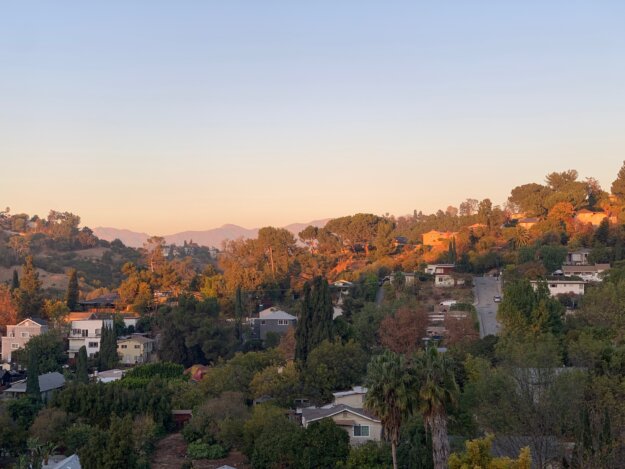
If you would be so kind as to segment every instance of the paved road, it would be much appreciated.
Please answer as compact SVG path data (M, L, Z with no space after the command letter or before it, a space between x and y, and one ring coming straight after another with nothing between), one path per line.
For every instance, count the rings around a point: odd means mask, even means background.
M497 335L500 329L500 325L496 319L496 315L498 304L493 302L493 297L501 294L500 284L499 279L492 277L474 277L474 291L476 298L476 306L480 327L480 337L482 338L488 335Z

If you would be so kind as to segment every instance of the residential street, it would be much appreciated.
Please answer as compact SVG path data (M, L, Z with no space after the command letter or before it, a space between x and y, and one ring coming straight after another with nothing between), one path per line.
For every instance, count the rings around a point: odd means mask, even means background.
M480 338L490 335L497 335L500 329L500 326L496 319L496 315L498 304L494 302L493 298L497 295L501 295L500 283L498 278L492 277L476 277L473 278L474 284L474 289L476 300L476 306L480 327Z

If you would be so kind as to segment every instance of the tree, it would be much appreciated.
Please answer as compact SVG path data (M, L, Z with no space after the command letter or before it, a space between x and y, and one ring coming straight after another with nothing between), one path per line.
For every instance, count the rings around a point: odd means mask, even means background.
M301 313L297 324L296 335L297 344L296 351L296 359L301 362L305 362L313 349L325 340L333 341L333 308L328 284L327 280L321 277L317 277L311 282L307 282L304 286L303 300L301 304Z
M39 382L39 375L40 375L38 358L35 354L33 349L30 349L28 355L28 362L27 375L26 392L29 396L38 401L41 399L41 394Z
M529 447L524 447L521 451L517 460L513 460L505 457L501 458L493 458L491 453L492 443L494 436L491 434L482 439L468 440L465 443L466 451L460 455L455 453L450 456L449 461L449 469L531 469L532 465L531 455Z
M10 289L6 285L0 284L0 332L6 332L6 325L12 325L16 324L17 318L17 310L14 303L12 294Z
M134 450L133 435L133 424L130 415L120 418L114 414L111 422L106 450L106 462L104 466L105 469L116 469L122 467L132 469L136 467L136 459Z
M256 373L250 383L250 388L252 395L255 399L265 396L272 397L277 404L288 408L292 406L295 398L299 396L301 387L300 384L300 374L294 363L290 362L284 366L268 367Z
M320 421L312 422L305 430L303 436L303 449L299 459L299 467L304 468L330 468L336 467L338 463L346 460L349 453L349 435L342 429L331 419L324 419Z
M614 181L611 186L611 190L612 194L619 198L621 200L625 200L625 161L617 174L617 178Z
M76 380L79 382L87 384L89 379L88 374L88 360L86 348L85 346L81 346L79 350L77 358Z
M57 371L58 372L62 371L62 366L67 360L67 356L65 349L64 340L59 332L53 330L30 338L30 339L23 349L17 350L12 354L12 359L19 365L28 367L30 363L31 358L35 357L37 364L37 371L41 374Z
M426 330L429 323L427 313L410 307L400 307L393 316L386 316L380 324L379 335L381 344L396 353L407 354L415 352L420 346L422 338L425 336Z
M242 291L240 286L238 286L235 295L235 305L234 309L235 315L235 336L238 341L241 341L243 337L243 333L242 328L243 318L245 314L245 309L243 301Z
M413 373L408 370L404 357L387 350L380 355L373 357L368 367L366 381L367 391L364 404L366 408L373 412L381 421L386 438L390 441L392 450L393 468L397 469L397 455L396 451L400 436L402 421L414 411L416 395L413 390L416 384Z
M46 318L51 321L57 326L63 324L65 317L69 314L70 310L65 302L58 300L44 300L44 310Z
M430 433L432 441L432 453L434 465L434 469L446 469L450 450L447 429L447 407L456 403L458 390L450 360L446 356L439 354L436 347L431 346L417 355L415 362L416 373L419 384L419 409L423 417L425 425Z
M66 304L70 311L75 311L78 304L79 296L79 289L77 273L76 269L71 269L69 275L69 279L68 286L66 294Z
M43 305L43 298L41 288L42 285L39 279L39 275L34 266L32 256L27 256L26 261L24 265L20 282L20 286L15 295L17 306L18 320L22 320L28 317L37 317L41 314Z
M119 361L119 356L117 350L117 336L114 328L104 324L101 332L100 349L98 356L98 367L99 371L103 371L115 368L115 367Z
M11 290L13 291L19 288L20 283L19 282L19 278L18 273L16 269L14 269L13 272L12 277Z

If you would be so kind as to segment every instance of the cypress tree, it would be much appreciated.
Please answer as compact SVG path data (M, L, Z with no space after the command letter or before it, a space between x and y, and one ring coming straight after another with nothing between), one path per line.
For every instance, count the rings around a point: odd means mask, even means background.
M18 289L19 287L20 286L18 273L16 269L14 269L13 272L11 288L12 291Z
M312 284L307 282L304 287L304 295L301 308L301 314L297 324L296 337L296 359L301 362L305 362L310 352L324 340L333 340L333 307L330 294L329 286L326 280L321 277L316 277L312 282Z
M41 282L38 273L34 267L32 256L27 256L25 264L23 268L22 275L19 288L16 295L16 300L18 312L18 321L30 316L39 316L42 310L43 302L43 298L41 288Z
M26 390L26 394L37 400L41 398L39 382L39 365L38 358L32 349L28 357L28 362Z
M69 279L67 291L66 296L66 304L70 311L75 311L78 303L79 297L79 289L78 282L77 273L76 269L72 269L69 275Z
M242 338L242 323L244 312L244 307L242 293L241 288L239 285L236 290L235 297L235 335L239 342Z
M76 378L78 382L84 383L88 383L88 360L86 348L85 346L81 346L79 350L77 358L77 363Z
M99 360L99 365L98 367L99 371L103 371L111 369L117 365L119 358L117 351L117 337L114 328L104 325L102 330L100 343Z
M613 195L617 196L620 200L625 200L625 162L624 162L618 173L616 180L612 183L611 187L611 191Z

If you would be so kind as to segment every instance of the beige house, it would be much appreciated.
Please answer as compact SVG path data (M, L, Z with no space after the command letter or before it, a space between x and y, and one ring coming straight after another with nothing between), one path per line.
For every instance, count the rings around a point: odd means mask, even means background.
M369 441L381 441L382 437L382 428L381 421L371 413L363 409L354 408L344 404L322 408L306 408L302 410L302 424L306 429L310 423L327 418L331 418L336 424L347 432L349 436L351 446L363 444Z
M367 388L360 386L354 386L351 390L345 391L335 392L333 393L334 399L333 405L338 405L343 404L353 408L362 409L364 404L365 397L367 392Z
M7 325L7 335L2 337L1 347L2 359L7 362L11 362L11 353L22 348L23 348L32 337L37 336L48 331L48 327L45 321L38 319L28 318L15 325Z
M149 362L151 356L154 350L154 340L140 335L134 335L126 338L122 338L117 341L117 350L122 364L131 365L140 364Z
M589 223L595 226L599 226L603 220L607 218L612 223L616 222L615 217L609 217L607 213L603 212L593 212L586 209L582 209L575 214L575 219L579 222L585 224Z
M447 247L451 241L458 233L448 231L444 232L435 230L432 230L426 233L423 233L423 245L430 246L434 248L438 248Z
M548 280L546 283L549 290L550 295L553 297L559 294L570 294L583 295L585 292L586 281L566 280ZM532 281L530 283L534 289L538 289L539 281Z

